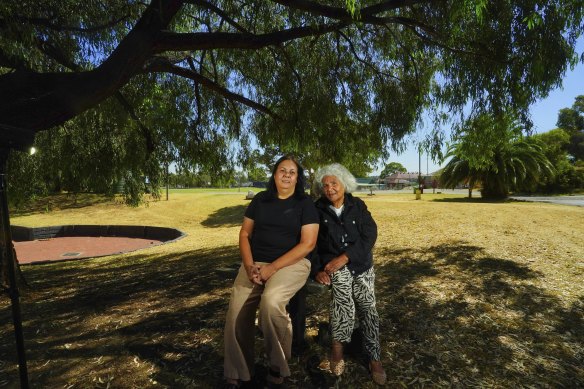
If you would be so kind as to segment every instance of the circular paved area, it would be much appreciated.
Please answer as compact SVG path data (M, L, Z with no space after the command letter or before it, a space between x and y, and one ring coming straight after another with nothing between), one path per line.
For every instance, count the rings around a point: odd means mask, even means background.
M182 232L174 228L150 226L122 225L63 225L65 226L32 227L11 226L13 243L15 248L17 259L20 264L41 263L76 259L97 257L124 253L172 242L185 236Z
M80 236L78 237L60 237L28 241L14 242L14 246L16 251L18 262L24 264L48 262L95 257L124 253L158 245L164 242L158 240L150 239L119 237L96 237Z

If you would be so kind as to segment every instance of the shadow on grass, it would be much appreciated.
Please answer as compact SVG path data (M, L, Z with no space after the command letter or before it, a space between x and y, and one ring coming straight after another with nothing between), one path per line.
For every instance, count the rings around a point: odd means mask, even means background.
M216 228L221 227L233 227L240 226L243 220L244 215L247 205L236 205L238 206L233 206L221 208L209 215L210 216L201 223L201 224L206 227Z
M196 250L170 255L135 255L23 268L32 289L22 290L22 306L30 379L34 387L66 387L73 384L78 387L163 388L217 387L222 383L223 327L232 281L217 269L240 261L236 245L205 250ZM584 387L584 296L573 302L561 301L561 295L535 286L542 274L520 263L490 256L479 247L454 242L422 250L380 248L376 250L376 291L382 342L382 358L389 378L388 387ZM343 388L374 388L363 362L349 358L346 372L339 380L317 371L315 366L329 351L312 336L321 321L328 317L328 298L311 299L307 330L309 347L305 353L291 361L291 387L312 388L337 386ZM18 382L9 305L0 300L0 358L5 364L0 381ZM258 351L257 358L261 372L263 356Z
M221 338L232 280L215 269L239 262L239 251L235 245L209 250L196 250L170 256L135 255L123 258L92 260L29 267L23 270L31 288L23 290L21 300L30 379L38 387L64 387L73 382L80 387L102 387L98 383L110 383L112 387L124 388L137 387L187 387L195 382L211 387L222 378L222 353ZM0 310L0 319L2 323L0 359L12 364L15 360L14 345L9 307L3 303ZM17 368L6 369L7 378L0 372L0 380L18 382Z
M488 256L481 248L459 244L434 246L424 251L380 249L378 257L392 258L377 266L378 284L376 292L381 303L382 327L394 329L389 333L385 332L385 340L393 343L389 375L404 383L413 382L434 386L486 387L583 387L584 338L583 299L567 305L557 295L535 286L542 274L514 261Z

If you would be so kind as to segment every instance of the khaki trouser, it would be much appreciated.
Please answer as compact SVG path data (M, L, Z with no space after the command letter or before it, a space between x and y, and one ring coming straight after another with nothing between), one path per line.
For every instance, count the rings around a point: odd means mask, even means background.
M311 265L309 259L303 259L294 264L283 268L278 271L262 286L257 285L248 280L246 270L241 266L234 283L226 319L224 338L225 349L224 366L224 374L225 378L249 381L253 372L254 365L255 321L256 311L259 304L259 325L264 337L265 352L269 359L270 367L279 370L281 376L285 377L291 375L287 361L291 355L292 331L291 321L286 310L286 305L298 290L303 287L310 272Z

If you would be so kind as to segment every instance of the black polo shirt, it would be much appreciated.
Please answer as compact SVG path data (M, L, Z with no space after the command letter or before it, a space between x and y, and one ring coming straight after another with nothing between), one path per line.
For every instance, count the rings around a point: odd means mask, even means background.
M251 239L251 248L254 261L259 262L272 262L293 248L300 241L302 225L310 224L319 224L319 215L311 199L307 195L300 199L293 195L286 199L268 198L265 191L257 194L252 200L244 215L253 220L254 224Z

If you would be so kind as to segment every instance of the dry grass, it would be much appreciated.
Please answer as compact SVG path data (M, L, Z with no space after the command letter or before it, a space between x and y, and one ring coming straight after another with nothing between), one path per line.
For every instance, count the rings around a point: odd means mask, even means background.
M375 251L377 304L381 319L383 361L389 377L388 387L584 388L584 257L583 232L584 208L538 203L506 202L488 203L452 195L424 195L420 202L408 194L378 194L372 197L363 195L380 229ZM220 386L222 374L222 330L231 281L215 269L238 261L237 234L246 203L243 193L220 194L202 191L198 193L172 193L169 201L152 202L135 210L107 200L83 196L65 206L62 200L53 199L50 213L45 205L13 217L12 224L35 226L66 224L130 224L170 226L186 232L189 236L174 243L124 255L60 263L22 267L30 288L22 289L22 305L30 380L32 388L210 388ZM289 387L374 387L357 352L349 356L347 372L338 381L314 368L327 349L316 341L318 324L327 320L327 299L317 295L309 299L311 313L308 319L309 350L292 360ZM18 377L9 302L5 297L0 302L0 387L18 387ZM258 354L258 369L262 370L263 356Z

